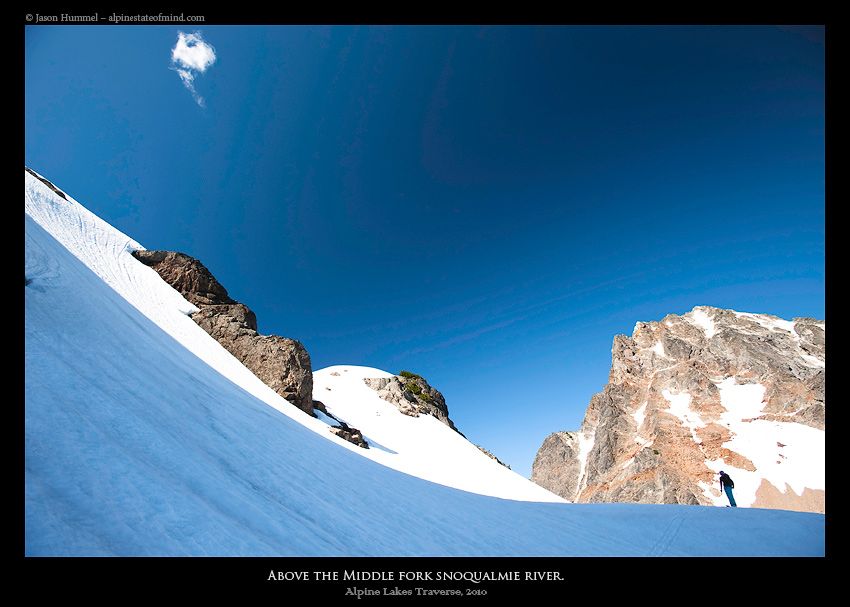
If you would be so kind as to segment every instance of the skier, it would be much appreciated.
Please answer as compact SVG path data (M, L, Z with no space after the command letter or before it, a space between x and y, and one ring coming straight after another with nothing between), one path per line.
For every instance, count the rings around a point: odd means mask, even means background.
M731 507L737 507L736 503L734 499L732 490L734 487L734 483L730 477L722 470L718 473L720 474L720 479L721 491L725 491L730 503Z

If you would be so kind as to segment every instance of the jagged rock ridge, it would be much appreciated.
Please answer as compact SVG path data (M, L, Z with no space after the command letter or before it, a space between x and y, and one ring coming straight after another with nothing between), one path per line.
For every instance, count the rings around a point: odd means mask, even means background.
M166 281L199 310L192 315L193 320L270 387L292 404L309 414L314 415L312 394L313 384L310 356L298 340L272 335L258 334L256 316L247 306L230 298L226 290L200 261L182 253L167 251L150 251L142 250L132 253L141 262L151 267Z
M545 439L533 464L533 481L569 500L581 502L626 502L712 505L719 496L715 480L720 465L761 479L753 506L816 511L824 512L825 490L805 490L799 495L769 482L748 457L729 447L736 435L729 420L735 419L739 432L756 422L780 422L825 431L825 322L805 317L787 321L769 315L741 313L709 307L698 307L683 316L669 315L659 322L638 322L631 337L619 335L614 338L609 379L602 392L592 397L579 432L556 432ZM730 404L731 393L748 395L747 407ZM776 440L777 464L782 463L784 443Z

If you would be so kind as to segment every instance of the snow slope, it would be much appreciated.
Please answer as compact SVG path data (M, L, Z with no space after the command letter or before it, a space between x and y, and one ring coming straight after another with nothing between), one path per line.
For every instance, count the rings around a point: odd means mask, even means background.
M326 420L311 418L277 396L188 318L193 306L129 254L142 246L91 214L70 197L64 199L25 171L25 555L464 556L825 555L825 516L773 510L610 504L565 504L490 460L431 417L389 420L393 412L360 387L362 376L378 370L344 367L316 371L317 396L335 415L363 431L374 447L366 451L330 435Z
M391 373L372 368L352 366L335 366L314 372L314 399L322 401L333 416L360 430L371 447L361 454L384 465L433 482L485 495L526 501L565 502L562 498L535 484L493 460L459 434L432 416L411 417L400 413L396 407L380 398L362 379L369 377L392 377ZM337 424L332 419L328 424Z

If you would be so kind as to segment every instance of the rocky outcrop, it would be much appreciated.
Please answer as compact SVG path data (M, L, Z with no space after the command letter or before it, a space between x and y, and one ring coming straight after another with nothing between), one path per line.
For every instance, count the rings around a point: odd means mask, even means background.
M511 469L510 465L509 465L502 461L492 453L480 445L476 445L477 448L488 457L507 469Z
M592 396L579 432L556 432L545 439L534 461L532 481L567 499L580 502L621 502L710 505L717 498L716 477L719 464L758 477L757 465L748 456L729 447L737 432L758 420L797 424L825 431L825 322L803 317L787 321L768 315L739 313L710 307L698 307L683 316L670 315L658 322L638 322L631 337L620 334L613 339L610 377L602 392ZM780 501L765 487L760 488L764 501L752 504L768 507ZM748 394L746 407L730 400L729 394ZM818 501L809 490L806 502Z
M348 425L348 424L337 418L329 411L321 401L314 400L313 403L314 410L320 411L325 415L335 421L339 425L333 425L329 426L330 432L349 442L363 448L369 449L369 445L363 436L361 431Z
M422 415L432 415L460 434L449 416L445 399L441 393L429 385L425 379L418 375L403 371L401 374L387 378L365 378L364 382L371 388L377 391L379 396L394 405L403 414L415 417Z
M25 171L40 181L44 184L55 193L63 199L67 199L66 195L60 190L52 183L43 177L37 174L29 168L25 166Z
M151 267L168 283L199 309L191 318L260 379L289 402L310 415L314 415L312 395L313 382L310 357L301 343L296 340L274 335L262 335L258 333L256 316L247 306L230 298L226 290L200 261L181 253L166 251L141 251L132 253L141 262Z
M532 481L545 488L567 499L574 499L575 495L582 473L581 449L577 433L563 431L552 434L545 439L537 454L533 464Z

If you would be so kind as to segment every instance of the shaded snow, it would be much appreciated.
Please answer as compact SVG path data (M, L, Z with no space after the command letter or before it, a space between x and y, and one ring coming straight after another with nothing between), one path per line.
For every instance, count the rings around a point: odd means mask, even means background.
M192 306L129 253L142 246L92 215L68 196L66 201L25 171L25 555L525 556L614 555L824 555L824 515L769 510L614 504L576 504L524 500L541 498L539 490L433 426L419 436L418 428L432 426L433 419L393 420L410 426L403 440L392 433L400 427L363 422L368 417L383 418L392 414L359 387L353 374L350 386L335 386L322 370L316 373L319 387L326 381L335 397L318 397L376 442L367 452L329 434L326 420L311 418L282 399L243 367L189 318ZM507 499L462 490L457 487L515 497Z

